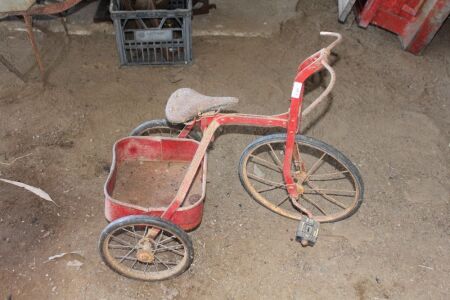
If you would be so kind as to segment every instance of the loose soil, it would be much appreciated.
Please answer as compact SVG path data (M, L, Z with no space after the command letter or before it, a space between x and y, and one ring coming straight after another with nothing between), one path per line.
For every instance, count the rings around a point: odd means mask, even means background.
M296 15L282 24L279 33L267 38L200 37L193 40L194 64L177 67L119 67L114 37L109 35L65 38L58 34L37 34L47 69L46 85L42 86L25 33L0 31L0 52L28 77L26 85L0 65L0 177L24 182L41 188L49 193L59 206L45 201L21 189L0 182L0 297L16 299L400 299L448 299L450 292L450 214L449 210L450 148L450 22L446 23L422 56L415 56L401 50L395 35L375 27L365 30L350 23L344 25L337 22L335 1L300 1ZM260 132L232 128L222 131L209 152L207 196L202 224L190 234L195 250L194 263L186 273L172 280L150 283L131 280L114 273L101 262L97 248L99 234L107 224L104 217L103 188L111 161L113 143L143 121L164 117L164 105L170 94L179 87L190 87L207 95L240 97L240 104L235 108L243 113L276 114L287 110L293 78L299 62L330 42L318 36L319 30L338 31L345 36L344 42L336 48L333 62L337 75L337 83L330 98L302 123L304 133L333 145L347 155L360 169L366 188L365 202L357 213L345 221L322 225L318 242L314 247L302 248L294 239L297 223L274 214L252 200L240 185L237 174L237 162L246 145L259 136ZM326 76L308 86L305 106L322 91ZM80 252L49 261L49 256L72 251ZM74 259L83 264L74 267Z

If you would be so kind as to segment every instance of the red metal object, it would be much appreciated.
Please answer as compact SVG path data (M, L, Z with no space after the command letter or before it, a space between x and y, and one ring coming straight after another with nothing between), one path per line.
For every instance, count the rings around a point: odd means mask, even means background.
M142 137L128 137L118 141L114 147L113 165L104 189L106 202L106 217L110 221L123 216L135 214L157 216L171 221L185 229L192 229L200 223L202 213L204 193L195 205L189 206L184 205L189 192L193 187L194 180L203 165L203 177L206 171L206 152L215 132L220 126L227 125L255 126L260 127L279 127L287 129L287 137L285 149L285 158L283 162L283 174L290 197L297 200L299 195L292 175L291 166L294 157L295 137L300 131L301 118L319 103L331 90L335 82L335 75L327 60L331 50L335 46L342 40L340 34L325 32L321 35L329 35L337 38L332 44L309 57L299 66L292 90L290 107L288 112L279 115L267 116L244 114L227 114L215 112L211 112L200 115L192 121L187 123L178 138ZM145 207L133 205L113 198L117 174L121 164L127 160L137 160L142 159L146 160L173 161L190 161L189 166L172 201L164 208ZM304 90L304 82L313 74L324 68L328 69L331 75L330 83L324 92L301 113ZM189 139L184 139L194 127L201 128L204 134L200 143ZM158 230L151 230L147 233L147 237L157 236ZM300 209L308 215L312 215L309 211L297 204Z
M105 216L110 221L129 215L144 215L160 217L165 211L167 207L159 207L160 203L156 204L158 199L154 199L155 195L144 195L149 199L146 206L124 202L128 199L116 199L115 194L118 175L125 161L160 161L169 163L184 161L189 163L195 155L198 148L199 143L195 140L176 138L134 137L127 137L116 142L113 148L113 160L110 174L107 180L104 188L105 198ZM206 155L204 155L201 164L201 169L198 175L200 177L198 182L201 186L201 196L194 203L178 208L176 212L171 217L172 222L178 224L185 230L189 230L193 229L199 225L201 221L203 209L203 201L205 196L206 178ZM182 176L182 174L168 174L171 176ZM155 174L159 176L162 174Z
M14 11L4 12L8 15L21 15L24 19L26 26L27 33L35 55L36 60L38 64L42 79L44 79L45 71L42 61L39 49L36 42L34 34L32 28L32 16L39 15L48 15L57 14L61 13L78 4L81 0L64 0L66 1L42 5L33 5L28 9L24 11Z
M366 1L359 1L355 6L357 13L358 24L364 28L371 24L381 27L395 33L399 36L403 49L417 55L421 52L432 39L450 13L450 0L370 0Z

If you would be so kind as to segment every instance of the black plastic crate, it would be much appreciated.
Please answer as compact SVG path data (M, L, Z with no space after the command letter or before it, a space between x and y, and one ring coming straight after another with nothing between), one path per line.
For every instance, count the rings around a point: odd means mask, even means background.
M192 61L192 30L191 26L192 10L192 0L170 0L162 1L163 9L147 10L126 10L126 3L129 0L111 0L110 11L114 24L117 44L121 65L154 65L177 64L186 64Z

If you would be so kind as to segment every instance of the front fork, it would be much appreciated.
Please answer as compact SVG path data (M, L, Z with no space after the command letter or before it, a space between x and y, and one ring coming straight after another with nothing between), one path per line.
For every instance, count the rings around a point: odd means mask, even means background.
M308 210L299 204L298 200L300 195L303 193L302 178L305 168L300 156L295 140L296 136L299 131L300 124L299 119L302 97L297 98L291 98L291 103L289 113L289 119L287 127L287 134L285 148L285 154L283 164L283 175L287 190L292 204L305 214L310 218L312 217L312 213ZM293 173L291 167L294 162L295 171Z
M316 243L319 231L319 223L313 219L313 214L299 203L299 197L304 191L303 184L306 172L304 164L301 158L301 155L295 142L295 136L297 131L292 132L288 128L288 132L286 141L285 158L283 164L283 175L285 179L287 188L292 204L298 209L306 215L301 217L296 233L296 240L302 244L302 246L312 246ZM294 169L292 173L291 166L293 161Z
M306 215L301 217L296 233L296 240L300 242L303 246L314 245L317 239L319 230L319 223L313 219L313 214L299 203L299 197L304 191L303 185L307 173L303 161L302 161L300 152L296 143L296 136L299 131L300 126L299 117L301 110L302 96L303 90L301 90L297 97L292 97L287 128L287 132L285 148L285 155L283 163L283 175L291 202L295 207ZM293 162L294 168L294 173L291 168Z

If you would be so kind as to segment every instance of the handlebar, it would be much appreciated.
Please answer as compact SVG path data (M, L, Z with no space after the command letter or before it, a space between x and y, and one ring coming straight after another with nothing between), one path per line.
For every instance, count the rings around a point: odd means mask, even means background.
M324 36L331 36L336 37L336 40L329 45L329 46L324 49L327 49L329 51L330 51L342 41L342 35L340 33L332 32L327 32L323 31L319 33L321 34L319 35Z
M328 57L332 49L342 41L342 35L338 33L332 32L320 32L320 36L331 36L336 37L336 40L326 47L319 51L320 55L318 59L317 59L330 74L330 81L327 87L318 98L315 99L307 108L302 111L302 117L306 116L310 112L330 93L336 81L336 77L334 69L328 64Z
M308 107L304 109L302 113L302 117L304 117L318 105L331 91L336 81L336 77L334 69L330 66L326 60L322 61L323 66L327 69L330 74L330 81L326 89L321 93L319 97L314 100Z

